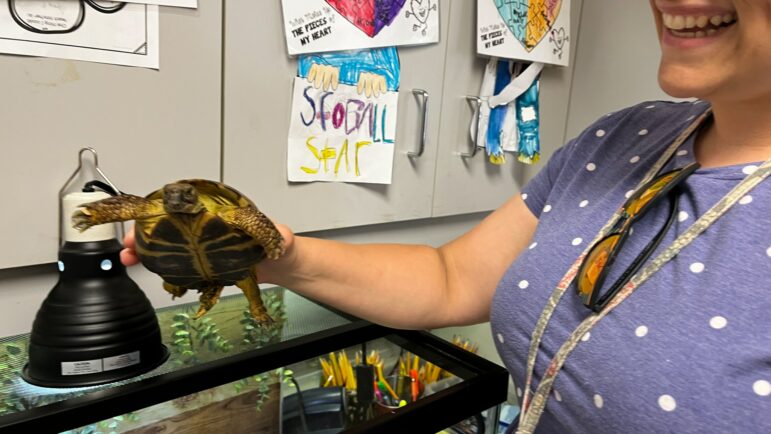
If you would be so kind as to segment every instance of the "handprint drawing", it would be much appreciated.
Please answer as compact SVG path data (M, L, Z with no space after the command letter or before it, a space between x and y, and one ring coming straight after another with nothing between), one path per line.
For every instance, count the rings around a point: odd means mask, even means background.
M397 47L385 47L306 55L300 56L298 60L298 76L308 79L317 89L330 90L336 90L339 83L356 86L358 93L367 97L377 97L385 92L398 90L400 78L400 67Z

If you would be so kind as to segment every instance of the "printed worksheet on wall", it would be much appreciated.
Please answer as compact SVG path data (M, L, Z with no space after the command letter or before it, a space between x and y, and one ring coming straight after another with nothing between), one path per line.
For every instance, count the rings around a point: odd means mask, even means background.
M389 46L413 45L435 43L439 41L439 23L438 0L282 0L283 15L288 51L290 55Z
M71 59L159 69L159 29L158 6L142 4L93 0L67 0L51 1L29 0L0 0L0 52L13 54Z

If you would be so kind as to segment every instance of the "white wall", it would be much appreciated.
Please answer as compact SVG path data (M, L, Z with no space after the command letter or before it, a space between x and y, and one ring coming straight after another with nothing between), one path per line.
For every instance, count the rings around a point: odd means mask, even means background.
M574 137L602 115L646 100L659 99L671 99L660 90L657 80L660 51L651 10L647 1L586 0L582 6L578 45L572 60L575 64L566 132L566 139Z

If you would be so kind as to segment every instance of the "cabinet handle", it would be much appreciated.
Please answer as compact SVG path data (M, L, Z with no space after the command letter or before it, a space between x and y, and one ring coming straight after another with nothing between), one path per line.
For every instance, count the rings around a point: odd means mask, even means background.
M472 148L470 152L460 152L458 153L461 157L466 158L473 158L478 150L478 144L477 142L479 125L481 120L481 107L482 101L479 97L475 96L466 96L466 100L476 105L476 127L475 133L472 140Z
M422 89L413 89L412 91L413 95L418 95L422 96L423 100L422 127L420 143L417 152L409 151L407 153L409 157L419 157L423 154L427 140L427 131L428 111L428 107L429 97L428 92Z

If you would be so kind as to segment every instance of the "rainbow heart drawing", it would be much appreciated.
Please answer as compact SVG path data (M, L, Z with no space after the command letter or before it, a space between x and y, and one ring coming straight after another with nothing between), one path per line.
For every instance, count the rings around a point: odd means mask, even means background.
M405 4L407 0L326 0L327 3L354 25L370 37L376 36L384 27L389 26L400 12Z
M559 15L563 0L488 0L494 2L499 13L514 36L528 52L532 51L550 31Z

